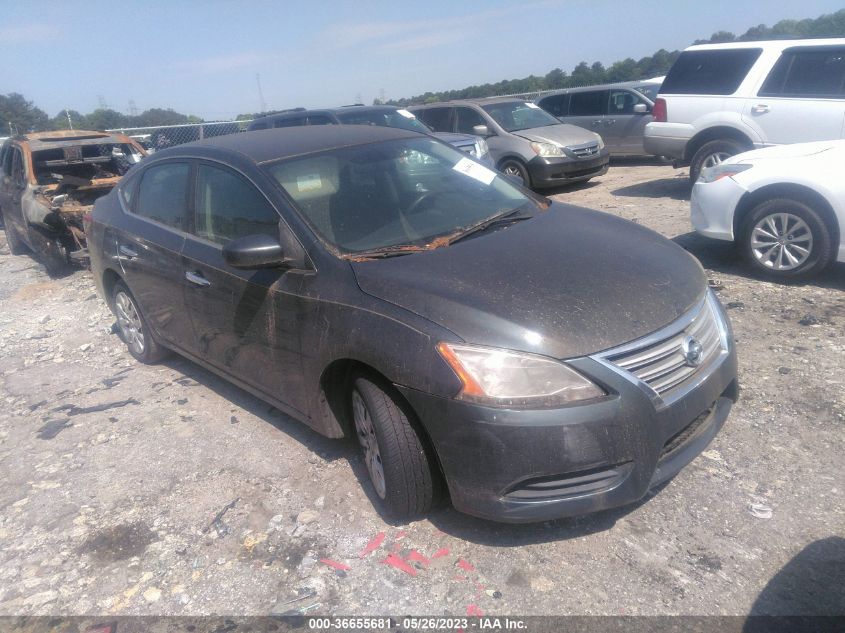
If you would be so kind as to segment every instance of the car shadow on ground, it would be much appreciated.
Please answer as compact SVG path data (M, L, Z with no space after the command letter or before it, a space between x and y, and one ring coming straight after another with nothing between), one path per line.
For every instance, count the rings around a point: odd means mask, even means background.
M845 263L835 263L829 267L817 276L806 280L790 281L775 280L757 274L743 258L737 248L730 242L708 238L694 232L689 232L672 238L674 242L696 257L706 269L725 274L756 280L773 282L785 285L805 285L840 290L845 290Z
M770 579L753 604L743 632L754 633L777 630L808 631L843 630L834 626L836 622L820 620L816 618L838 616L840 627L845 609L845 539L835 536L817 540L805 547ZM790 622L773 622L766 616L788 617ZM773 624L780 624L783 628L775 628ZM790 618L801 618L794 621Z
M601 184L600 180L592 180L569 184L550 188L544 188L537 191L541 196L548 197L560 194L564 194L593 188Z
M269 424L298 442L304 447L328 463L338 460L346 460L373 507L385 523L395 527L404 524L383 511L380 501L371 483L365 463L354 438L330 439L313 430L304 423L293 418L243 389L188 359L174 353L160 363L168 367L212 391L227 401Z
M657 179L620 188L610 191L614 196L654 198L668 198L681 201L690 201L691 186L688 178L684 174L672 177Z

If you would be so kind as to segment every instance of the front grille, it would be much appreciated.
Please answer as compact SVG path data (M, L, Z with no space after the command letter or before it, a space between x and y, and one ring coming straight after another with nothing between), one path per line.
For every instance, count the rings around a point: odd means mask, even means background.
M565 149L576 157L583 158L596 156L599 152L599 147L597 142L593 142L575 146L567 146Z
M682 386L704 368L723 351L722 339L719 325L710 300L706 300L688 324L655 340L650 340L642 346L615 354L611 352L606 358L610 363L631 374L647 385L664 399L671 396L674 390ZM702 347L696 363L693 354L684 355L691 345L688 343L685 351L685 341L690 341L690 337Z

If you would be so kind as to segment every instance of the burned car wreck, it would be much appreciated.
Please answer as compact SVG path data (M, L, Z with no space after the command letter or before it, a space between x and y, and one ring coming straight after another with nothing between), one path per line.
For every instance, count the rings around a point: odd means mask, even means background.
M129 169L147 154L142 146L127 136L94 131L66 130L27 134L8 139L0 150L0 205L8 243L13 254L24 254L27 248L45 265L51 274L60 273L71 260L86 260L87 244L82 223L84 215L89 212L98 198L109 192Z

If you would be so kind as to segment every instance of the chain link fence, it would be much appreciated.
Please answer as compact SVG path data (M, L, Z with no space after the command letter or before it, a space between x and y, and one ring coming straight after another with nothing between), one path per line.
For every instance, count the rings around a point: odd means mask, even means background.
M144 146L150 152L203 139L208 138L243 132L252 120L222 121L173 125L167 126L120 128L105 130L111 132L124 134L134 139Z

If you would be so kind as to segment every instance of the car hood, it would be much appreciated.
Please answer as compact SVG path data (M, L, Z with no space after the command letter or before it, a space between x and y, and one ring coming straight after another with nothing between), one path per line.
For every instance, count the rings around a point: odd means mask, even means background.
M762 159L794 159L818 154L832 149L845 150L845 141L819 141L813 142L773 146L746 152L737 155L731 158L728 162L733 163L742 163L751 162Z
M703 295L706 285L703 270L695 259L674 243L645 228L607 214L568 205L555 204L532 219L490 231L446 247L405 256L351 263L362 291L415 313L448 329L468 343L534 352L560 358L583 356L620 345L660 329L690 310Z
M515 131L512 133L533 142L550 142L562 146L577 145L599 140L599 135L583 128L569 124L560 124Z
M477 141L475 136L457 133L437 132L432 135L447 143L455 145L464 145L473 144Z

